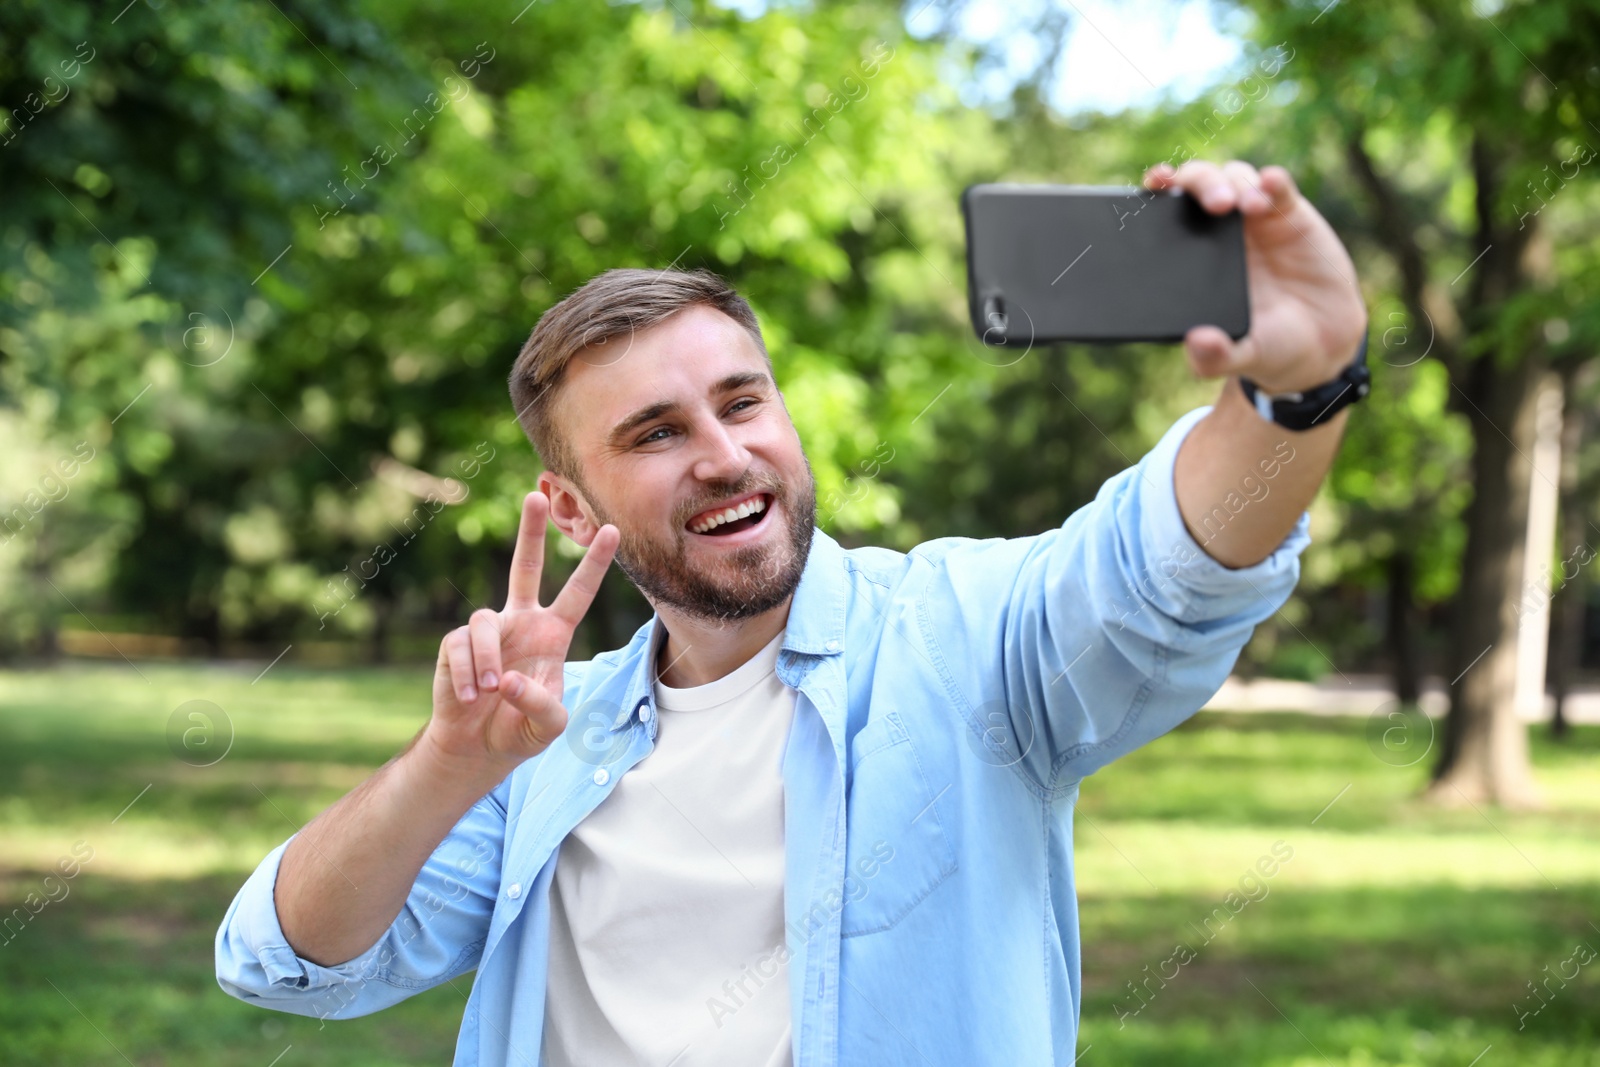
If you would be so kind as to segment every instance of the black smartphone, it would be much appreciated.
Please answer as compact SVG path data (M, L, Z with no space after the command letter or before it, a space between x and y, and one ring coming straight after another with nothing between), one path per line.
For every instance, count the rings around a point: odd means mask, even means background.
M976 184L963 191L970 314L974 330L987 345L1014 346L1052 342L1177 342L1195 325L1215 324L1236 340L1248 332L1250 322L1242 216L1237 210L1220 215L1210 214L1187 192L1112 186Z

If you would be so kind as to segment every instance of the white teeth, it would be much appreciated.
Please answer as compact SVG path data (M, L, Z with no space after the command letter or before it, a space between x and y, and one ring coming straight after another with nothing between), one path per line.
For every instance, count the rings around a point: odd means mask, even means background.
M691 527L692 532L705 533L717 526L764 511L766 507L764 498L758 497L743 503L736 508L728 508Z

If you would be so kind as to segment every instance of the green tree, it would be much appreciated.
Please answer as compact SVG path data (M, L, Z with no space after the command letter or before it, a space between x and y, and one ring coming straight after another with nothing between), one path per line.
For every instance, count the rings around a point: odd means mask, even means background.
M370 24L341 5L304 8L229 1L195 7L131 5L124 9L22 2L0 11L0 96L7 104L0 131L0 178L8 193L0 240L0 425L37 463L8 482L30 518L0 549L5 569L6 643L48 648L59 619L83 608L119 606L149 613L164 624L215 639L221 626L214 591L224 569L223 536L246 470L277 467L260 427L239 420L232 399L249 380L239 373L276 311L256 283L263 268L291 243L293 207L316 196L355 137L362 111L417 78ZM79 441L93 452L59 500L35 511L27 493L51 470L72 459ZM350 92L353 78L367 86L365 95Z
M101 575L82 582L98 607L142 611L149 626L207 639L366 635L377 650L406 621L451 619L496 598L519 502L538 468L510 412L504 376L539 312L599 271L616 265L707 265L731 277L755 302L819 480L824 524L840 533L893 528L900 508L882 458L916 449L919 411L972 374L960 272L959 185L989 151L992 124L942 83L942 46L907 40L893 5L828 5L746 18L709 4L665 7L534 5L491 25L482 15L420 2L374 8L372 16L243 5L199 13L130 11L94 64L113 86L143 85L139 106L169 119L176 152L136 151L126 120L86 93L17 139L37 147L13 173L28 192L6 277L49 305L7 324L15 396L68 397L82 409L40 422L54 433L92 423L115 460L104 496L127 504ZM613 580L589 647L617 642L639 604ZM93 227L112 241L77 279L33 267L94 248ZM63 310L72 293L98 293L91 316ZM67 324L103 320L102 332L65 343ZM47 16L26 8L13 33L30 34ZM267 46L245 45L242 33L265 30Z
M1256 15L1259 40L1288 40L1297 51L1295 121L1328 158L1340 158L1361 190L1395 274L1395 288L1411 324L1425 324L1432 342L1427 356L1448 375L1451 411L1469 425L1473 442L1465 537L1450 659L1451 706L1431 794L1447 803L1491 799L1508 805L1534 803L1524 730L1511 705L1517 602L1521 598L1535 384L1552 357L1549 340L1563 330L1584 340L1580 350L1594 352L1595 308L1561 278L1560 244L1594 228L1592 166L1598 84L1591 58L1600 34L1600 13L1582 3L1483 5L1431 0L1367 10L1290 5L1275 1L1242 5Z

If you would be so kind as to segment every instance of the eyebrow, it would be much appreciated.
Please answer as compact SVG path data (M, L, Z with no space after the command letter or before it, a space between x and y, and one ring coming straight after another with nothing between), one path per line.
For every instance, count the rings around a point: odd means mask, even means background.
M682 406L675 401L661 401L636 410L616 425L608 436L607 443L614 447L620 447L632 433L645 424L667 415L680 412ZM766 373L750 371L729 374L712 385L710 395L714 396L757 384L773 385L771 377Z

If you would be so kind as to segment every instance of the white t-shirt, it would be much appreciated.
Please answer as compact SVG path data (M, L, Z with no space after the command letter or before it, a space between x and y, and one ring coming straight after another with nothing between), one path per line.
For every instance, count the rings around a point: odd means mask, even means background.
M776 676L782 632L751 659L721 679L689 689L654 684L659 718L655 750L616 782L613 792L562 841L551 891L551 936L543 1052L550 1067L790 1067L791 1029L784 914L784 801L781 765L796 694ZM658 625L657 649L666 632Z

